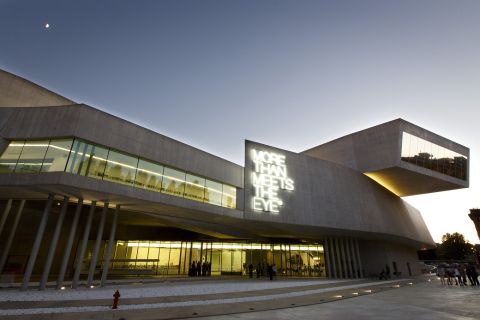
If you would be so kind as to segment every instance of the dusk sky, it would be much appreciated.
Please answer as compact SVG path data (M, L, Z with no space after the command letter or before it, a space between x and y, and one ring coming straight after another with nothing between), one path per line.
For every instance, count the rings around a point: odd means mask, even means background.
M421 211L435 241L440 242L443 233L461 232L472 244L480 242L468 214L470 208L480 207L479 165L480 147L480 1L402 0L302 1L260 0L84 1L38 1L0 0L0 68L21 76L77 102L85 103L239 164L244 165L244 138L299 152L347 134L398 118L402 118L470 148L470 189L404 198Z

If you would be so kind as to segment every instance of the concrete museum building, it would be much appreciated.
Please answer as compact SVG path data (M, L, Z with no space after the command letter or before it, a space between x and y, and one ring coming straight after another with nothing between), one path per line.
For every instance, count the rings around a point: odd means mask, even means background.
M416 250L432 246L434 242L418 210L404 201L400 197L468 187L469 149L461 145L401 119L394 120L297 153L251 141L245 141L245 166L241 166L84 104L79 104L17 76L0 70L0 268L3 277L9 275L25 289L29 283L38 281L41 290L54 280L58 288L68 282L71 286L104 284L107 277L187 275L193 262L210 275L245 275L250 264L260 267L275 263L278 276L346 278L360 278L379 273L388 266L392 275L407 276L420 273Z

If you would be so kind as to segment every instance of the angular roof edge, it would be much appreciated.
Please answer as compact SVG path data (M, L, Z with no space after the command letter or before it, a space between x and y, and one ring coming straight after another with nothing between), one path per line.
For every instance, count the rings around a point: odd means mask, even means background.
M45 105L54 106L75 104L77 103L41 86L31 81L9 72L2 69L0 69L0 107L28 107L47 106Z

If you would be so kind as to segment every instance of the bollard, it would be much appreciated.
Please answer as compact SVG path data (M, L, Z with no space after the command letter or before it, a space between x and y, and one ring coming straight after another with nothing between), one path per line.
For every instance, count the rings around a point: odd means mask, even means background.
M116 291L113 295L113 302L112 309L116 309L118 308L118 304L120 296L121 296L118 290L116 290Z

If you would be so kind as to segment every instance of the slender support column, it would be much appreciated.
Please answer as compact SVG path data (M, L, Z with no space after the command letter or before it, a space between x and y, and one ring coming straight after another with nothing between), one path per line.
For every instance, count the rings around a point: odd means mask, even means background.
M70 256L72 247L76 232L81 211L83 204L83 199L79 198L76 209L70 230L69 235L63 256L59 272L57 279L56 289L60 289L62 287L69 258Z
M38 253L42 240L45 229L47 224L48 218L49 213L54 199L54 195L49 193L47 202L43 212L34 243L32 248L23 279L22 283L21 290L28 290L28 284L30 280Z
M329 255L331 259L332 269L333 273L332 271L333 278L339 278L337 266L335 253L334 244L333 238L329 238Z
M190 246L189 259L189 267L192 265L192 256L193 246L193 242L190 242ZM190 269L190 268L187 269L187 270ZM195 265L196 267L196 264ZM196 274L195 275L196 277Z
M357 257L356 257L354 245L354 240L351 238L349 238L349 245L352 257L353 266L354 272L354 278L359 278L358 271Z
M11 209L12 201L12 199L9 199L7 202L1 218L0 221L0 235L1 235L5 224Z
M344 242L346 254L347 259L346 260L347 265L349 274L349 278L354 278L354 275L352 269L352 263L350 251L349 240L348 238L344 238Z
M335 249L335 253L337 258L338 274L338 278L344 278L344 271L341 264L342 263L341 258L341 253L339 247L339 238L334 238L336 250Z
M358 264L360 272L360 277L363 278L364 276L363 268L362 265L361 258L359 250L358 239L355 239L355 246L356 252L358 259Z
M58 242L65 215L68 207L68 203L69 197L64 196L62 205L61 209L50 245L49 250L46 261L44 266L42 275L39 286L39 290L45 290L48 279L49 274Z
M91 258L89 271L87 281L87 287L88 287L92 286L94 278L94 274L97 262L98 256L99 251L102 239L105 222L109 203L105 201L101 216L100 224L99 224L97 232L97 236L95 245L93 253Z
M88 216L81 243L77 262L75 268L74 274L72 282L72 288L75 289L79 286L78 285L80 274L83 264L84 257L87 245L91 227L93 216L96 206L96 201L92 201Z
M180 275L181 269L181 261L182 261L181 259L183 246L183 242L181 242L180 251L179 258L178 271L178 275Z
M104 264L102 273L101 278L101 288L105 285L107 278L108 273L110 264L112 250L115 237L116 230L118 217L118 214L120 210L120 205L117 205L113 216L112 224L110 232L108 248L107 247L107 252L104 259Z
M10 233L5 246L3 250L2 255L0 261L0 274L1 274L3 270L9 254L16 232L21 216L23 212L24 205L26 200L21 200L14 222L11 228Z
M326 264L327 270L326 274L328 278L332 278L332 271L331 260L329 256L330 251L328 238L325 238L323 248L324 246L324 257Z
M347 267L345 254L345 250L343 238L338 238L340 246L341 255L342 259L342 263L344 274L343 272L344 278L349 278L348 270Z

